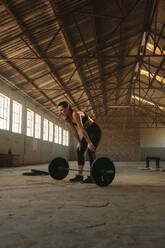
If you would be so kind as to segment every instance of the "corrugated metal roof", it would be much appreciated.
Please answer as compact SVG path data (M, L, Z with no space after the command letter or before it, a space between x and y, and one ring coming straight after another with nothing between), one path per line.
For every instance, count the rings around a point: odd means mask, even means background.
M155 126L165 121L159 106L165 106L164 91L164 83L158 80L158 76L163 78L165 70L165 41L165 2L161 0L157 1L137 0L110 1L106 0L99 1L91 0L36 0L2 0L0 4L0 73L18 87L41 103L56 115L57 111L56 105L63 100L68 100L73 106L85 111L94 118L103 122L105 127L122 126L132 127L135 123L136 127L150 126L151 120L155 121L155 112L157 115ZM149 71L151 76L141 75L140 69ZM135 112L139 117L139 124L134 120ZM145 44L149 44L153 48L149 50ZM147 107L151 103L154 107Z

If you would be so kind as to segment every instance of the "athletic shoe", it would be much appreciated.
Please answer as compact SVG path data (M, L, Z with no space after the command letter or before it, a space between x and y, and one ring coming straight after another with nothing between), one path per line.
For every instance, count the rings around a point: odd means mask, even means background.
M77 182L82 182L83 180L83 176L77 175L73 178L69 180L71 181L69 182L74 182L72 183Z
M83 183L94 183L94 181L92 177L90 176L88 176L84 181L83 179Z

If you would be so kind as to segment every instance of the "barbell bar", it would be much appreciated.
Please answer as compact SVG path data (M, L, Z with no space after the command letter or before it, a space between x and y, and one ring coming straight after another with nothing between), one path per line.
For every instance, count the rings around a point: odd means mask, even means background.
M101 157L101 158L96 159L93 163L90 169L91 170L83 170L83 172L90 172L96 184L97 185L102 187L107 186L112 182L115 176L115 167L113 163L109 158L105 157ZM49 165L48 168L49 173L51 177L57 180L61 180L65 178L68 175L69 171L78 171L80 170L76 169L69 168L69 165L65 158L60 157L56 157L58 158L53 159Z

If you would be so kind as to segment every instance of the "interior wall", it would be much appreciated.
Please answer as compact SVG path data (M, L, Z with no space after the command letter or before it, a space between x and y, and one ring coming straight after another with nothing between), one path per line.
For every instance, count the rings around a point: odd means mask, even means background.
M140 159L140 139L139 130L133 129L105 129L99 125L102 129L102 137L99 145L96 151L96 157L100 157L105 156L110 158L114 161L139 161ZM72 135L71 138L73 143L72 146L72 155L71 159L76 161L76 152L75 154L76 142ZM88 158L87 154L86 153L85 156L87 160Z
M54 157L61 156L69 160L70 158L70 150L69 146L64 146L60 144L56 144L53 142L44 141L42 138L38 139L31 137L26 136L26 109L29 108L36 113L40 115L42 119L45 118L49 120L67 130L68 129L63 122L58 119L36 103L30 98L24 96L18 93L14 90L4 84L4 82L0 81L0 92L11 99L11 101L14 100L22 104L23 109L23 113L22 120L23 120L22 127L22 134L12 133L12 116L10 111L10 126L9 131L4 130L0 129L0 154L7 154L10 148L13 154L20 154L20 160L21 164L27 164L46 163L51 161ZM41 138L42 136L42 127L41 129Z
M45 163L50 162L53 158L58 156L63 157L69 160L69 148L65 146L51 142L40 140L42 139L36 139L31 137L27 137L26 135L17 134L10 132L0 130L0 153L3 154L7 154L9 149L13 150L12 151L12 154L19 154L20 156L20 163L23 164L30 164Z
M77 142L75 138L74 138L72 134L70 136L70 158L69 156L70 161L77 161L77 155L76 150Z
M160 157L161 160L165 160L165 129L163 128L149 128L147 129L141 129L140 132L140 137L141 155L141 160L145 160L147 156Z
M140 160L140 139L139 130L137 129L127 129L123 128L119 129L103 129L102 127L102 138L99 145L97 153L97 157L104 156L108 157L115 161L136 161Z
M96 152L97 157L105 156L110 158L115 161L140 161L140 160L144 161L148 155L149 156L160 157L161 160L165 160L165 128L131 129L104 129L102 126L102 137L98 148ZM71 152L71 160L76 160L76 155L75 151L76 143L75 139L71 136L72 143Z

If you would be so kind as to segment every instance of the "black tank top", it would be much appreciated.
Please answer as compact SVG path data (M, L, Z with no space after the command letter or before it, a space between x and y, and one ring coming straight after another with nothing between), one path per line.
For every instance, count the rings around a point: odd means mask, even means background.
M84 112L84 116L83 116L82 120L83 126L85 124L88 119L88 115Z
M82 117L82 121L83 127L84 125L88 119L88 115L84 112L84 116ZM73 124L73 126L77 126L77 124L73 122L70 118L65 119Z

